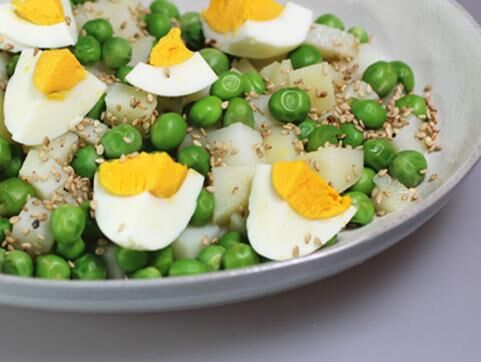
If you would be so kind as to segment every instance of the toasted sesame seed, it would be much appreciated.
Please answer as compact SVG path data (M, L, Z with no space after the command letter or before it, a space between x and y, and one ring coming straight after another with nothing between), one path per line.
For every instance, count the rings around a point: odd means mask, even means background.
M292 252L292 256L295 257L299 257L300 255L300 250L298 246L297 246L293 248Z

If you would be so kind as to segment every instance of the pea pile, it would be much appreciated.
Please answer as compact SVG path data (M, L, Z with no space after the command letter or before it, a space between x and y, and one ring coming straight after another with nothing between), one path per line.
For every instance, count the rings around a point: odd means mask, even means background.
M91 185L100 162L121 158L134 153L164 151L170 154L179 162L209 178L212 165L212 153L199 142L179 149L193 129L205 132L239 123L255 128L255 110L250 101L261 95L269 95L268 110L274 119L295 130L303 152L312 152L324 147L362 148L364 152L364 167L359 181L346 192L358 210L352 222L353 227L366 226L380 213L372 196L376 193L375 177L380 173L388 174L407 188L414 189L425 181L428 165L424 154L415 150L396 151L391 141L396 135L386 131L394 119L412 114L425 121L431 121L435 110L429 98L414 94L415 74L405 62L375 62L364 72L362 79L381 100L351 98L343 99L341 95L351 80L335 85L339 111L324 115L317 115L312 111L311 98L303 87L285 87L273 90L272 84L255 71L240 73L232 68L233 58L210 46L204 37L199 13L189 12L182 15L174 4L166 0L155 0L147 10L139 14L138 23L144 33L158 39L166 35L174 25L181 27L185 43L192 50L199 52L219 77L207 95L184 106L181 111L155 113L153 122L147 130L128 124L121 124L108 128L97 146L80 142L69 165L77 176L86 180ZM36 255L27 247L19 247L11 237L12 228L29 198L38 196L33 187L18 176L25 157L23 148L0 137L0 239L3 243L0 252L0 271L5 274L52 279L98 280L112 278L152 279L169 276L176 277L252 266L266 261L255 253L245 234L237 231L228 231L208 245L193 259L176 259L172 246L155 252L128 250L114 245L102 235L95 221L95 206L88 199L78 203L55 205L48 224L55 240L54 250L45 255ZM82 65L90 66L103 65L108 71L108 78L126 84L125 76L134 68L128 65L133 54L130 40L115 35L111 23L103 18L86 21L73 52ZM208 184L197 199L197 207L189 225L195 227L202 227L212 222L216 200ZM323 55L315 47L305 44L286 55L295 70L323 62ZM316 23L345 31L345 24L335 15L327 14L317 18ZM105 95L88 114L88 118L102 122L106 112ZM362 45L371 41L365 29L355 26L348 30ZM9 77L13 76L18 59L17 55L11 57L6 70ZM326 246L334 245L338 238L334 238ZM73 0L80 7L84 0Z

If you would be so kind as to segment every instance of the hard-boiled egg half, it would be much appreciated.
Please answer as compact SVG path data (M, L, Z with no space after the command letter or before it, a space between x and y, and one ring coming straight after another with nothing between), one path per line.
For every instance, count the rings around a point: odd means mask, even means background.
M0 4L0 48L12 52L17 52L29 48L61 48L73 45L77 42L78 34L71 7L69 0L14 0L5 4Z
M148 92L159 96L172 97L178 97L193 94L212 85L217 80L217 76L201 55L197 52L191 52L185 45L181 37L181 31L177 28L173 28L166 36L162 38L153 48L150 55L149 64L143 63L139 63L126 77L127 81L134 86Z
M8 83L5 95L4 106L5 123L7 128L16 142L26 145L37 145L42 143L45 138L53 139L67 132L70 128L78 123L90 111L106 90L106 85L84 69L72 53L67 49L40 51L29 49L22 52L14 74Z
M94 188L94 199L96 206L96 219L99 227L106 236L115 243L123 247L136 250L158 250L167 246L177 239L187 226L196 208L196 201L203 187L204 177L195 171L173 161L167 153L156 153L152 154L142 153L123 160L119 160L103 163L100 167L95 179Z
M210 5L203 13L203 28L206 39L212 40L217 48L225 52L236 56L257 59L263 59L275 57L289 52L304 42L311 26L314 13L309 9L290 2L283 6L273 0L211 0Z
M257 253L269 259L279 261L309 254L320 248L341 231L356 214L356 208L351 205L351 198L342 197L326 182L303 161L282 161L271 165L258 165L254 177L249 203L249 214L247 222L248 237L253 247Z

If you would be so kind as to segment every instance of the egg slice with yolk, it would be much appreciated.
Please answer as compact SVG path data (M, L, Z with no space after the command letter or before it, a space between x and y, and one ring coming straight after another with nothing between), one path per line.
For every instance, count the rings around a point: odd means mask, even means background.
M302 44L306 38L312 23L313 15L312 10L290 2L283 6L273 0L211 0L209 7L202 13L203 23L203 28L206 39L211 39L217 48L231 55L256 59L265 59L279 56L287 53Z
M127 159L103 163L100 167L94 182L94 201L96 205L96 217L97 223L102 232L113 242L123 247L136 250L146 250L150 251L162 249L176 240L185 229L195 211L198 197L203 187L204 177L197 172L175 162L165 153L158 153L152 154L143 153Z
M307 255L319 249L340 232L356 214L356 208L352 206L350 198L342 197L310 168L304 161L277 162L273 165L258 165L254 176L251 194L249 200L249 215L247 221L247 232L251 244L257 253L269 259L278 261L290 259L294 257Z
M126 80L132 85L145 91L159 96L172 97L178 97L192 94L197 92L210 86L217 80L217 76L204 59L198 52L191 52L185 45L181 37L181 31L177 28L173 28L165 37L161 38L153 48L150 55L149 64L143 63L137 64L131 72L127 75Z
M14 74L7 84L4 105L5 125L16 142L26 145L40 145L45 138L54 139L66 133L71 127L75 125L90 111L106 90L106 85L84 69L69 49L62 49L43 51L36 51L29 49L22 52Z
M0 34L4 35L0 45L0 49L17 52L30 48L60 48L70 46L76 44L78 36L77 30L71 7L69 0L12 0L10 3L0 4Z

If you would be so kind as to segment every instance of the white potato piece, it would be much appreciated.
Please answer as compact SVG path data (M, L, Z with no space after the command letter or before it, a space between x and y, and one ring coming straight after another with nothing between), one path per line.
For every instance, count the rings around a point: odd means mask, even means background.
M414 194L413 190L410 190L398 181L392 178L389 174L383 175L385 176L377 175L374 179L377 191L373 195L373 201L377 210L381 210L388 213L392 213L400 211L413 204L412 197ZM380 194L381 196L375 197Z
M295 143L297 139L295 132L291 131L290 132L282 128L277 127L271 129L270 134L264 138L264 155L263 161L271 164L280 161L290 161L296 159L298 153L295 148Z
M68 165L72 159L74 153L77 149L79 138L76 134L69 132L49 142L48 145L40 146L36 147L36 150L43 151L46 157L54 160L61 165Z
M253 72L257 73L257 70L248 59L244 58L240 58L242 59L234 60L232 64L232 68L244 74L246 73Z
M214 239L220 236L221 229L216 225L209 225L202 227L187 227L185 230L172 245L174 256L177 259L195 259L204 248Z
M145 62L149 59L152 48L156 40L153 36L147 36L140 38L131 43L132 49L132 54L130 62L127 64L130 66L134 66L141 62Z
M369 84L363 81L355 81L347 86L343 93L343 97L347 100L353 98L361 100L374 100L378 101L379 97Z
M254 127L257 131L261 132L267 129L275 127L282 127L283 123L275 119L270 113L268 104L269 102L270 96L266 95L261 95L255 98L254 98L249 101L253 109L255 122Z
M274 75L279 73L280 68L281 64L279 61L274 61L261 69L260 73L263 78L268 81L272 81L274 79Z
M260 73L262 77L273 84L273 90L275 90L289 86L289 73L293 71L292 63L290 59L286 59L279 62L275 62L263 68Z
M421 140L419 140L416 136L420 129L421 124L423 123L419 118L414 115L410 115L407 119L408 125L400 129L400 131L392 141L392 143L396 151L399 152L405 150L414 150L422 153L426 153L427 149Z
M360 150L345 148L327 147L314 152L308 153L299 157L301 160L308 160L311 165L326 182L328 182L340 193L346 190L355 184L360 179L363 168L364 160L364 152Z
M235 213L230 216L229 227L229 231L239 232L241 234L246 235L247 233L247 224L246 226L247 220L247 218L244 213L244 215L238 212Z
M96 145L100 143L101 139L105 133L109 130L108 126L98 120L96 120L89 118L85 118L71 130L84 141L89 144Z
M352 58L356 56L359 48L359 44L356 38L350 33L324 25L317 24L313 24L309 32L305 43L316 47L321 53L324 59L330 60L335 59L344 59L349 57Z
M247 208L251 185L255 170L255 166L247 167L238 166L236 167L217 167L212 169L215 203L214 218L214 222L219 225L223 225L228 223L232 215Z

